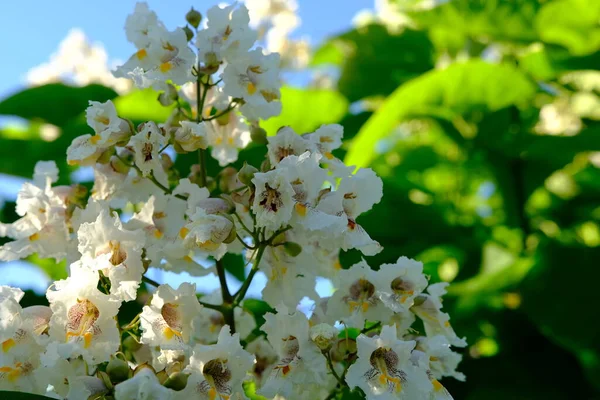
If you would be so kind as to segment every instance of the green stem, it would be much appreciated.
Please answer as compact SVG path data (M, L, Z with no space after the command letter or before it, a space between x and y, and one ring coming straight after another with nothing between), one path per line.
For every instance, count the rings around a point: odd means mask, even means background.
M226 280L225 272L225 268L221 260L216 260L216 267L219 280L221 287L222 296L224 304L231 304L233 299L229 291Z
M259 268L259 265L265 250L268 245L262 242L258 247L256 258L255 262L253 263L252 268L248 276L239 290L234 296L233 308L234 307L238 306L244 298L255 275Z
M143 276L142 279L142 281L151 285L158 288L160 285L159 283L145 276Z
M201 119L204 121L209 121L217 119L227 114L235 108L238 104L239 103L233 102L231 103L230 103L226 109L221 112L206 118Z
M380 327L381 325L381 321L378 321L378 322L368 328L365 328L359 333L364 334L371 331L376 329Z
M341 387L346 386L346 383L342 379L337 373L334 368L329 351L325 350L322 353L326 359L327 360L327 364L332 374L336 379Z
M203 120L202 114L207 93L209 89L208 84L203 93L202 90L203 84L199 75L196 81L196 91L197 109L196 122L199 123ZM205 187L207 182L206 161L206 149L199 149L198 154L200 169L200 178L199 187ZM198 68L199 71L199 65Z

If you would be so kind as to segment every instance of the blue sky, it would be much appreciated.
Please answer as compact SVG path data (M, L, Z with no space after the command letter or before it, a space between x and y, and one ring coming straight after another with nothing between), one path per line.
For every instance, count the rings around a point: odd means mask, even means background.
M136 0L103 0L99 1L67 0L42 1L37 0L19 0L15 1L0 1L0 35L2 35L2 49L5 57L0 70L2 77L0 81L0 99L22 87L26 72L31 68L47 60L70 29L76 27L81 28L90 39L104 44L110 59L126 60L134 50L133 46L127 42L123 28L126 16L133 11ZM296 37L309 36L312 44L319 44L325 37L348 29L352 18L359 10L373 7L373 0L298 0L302 25L291 35ZM148 0L147 2L169 28L183 25L185 14L192 6L202 12L220 1L210 0Z

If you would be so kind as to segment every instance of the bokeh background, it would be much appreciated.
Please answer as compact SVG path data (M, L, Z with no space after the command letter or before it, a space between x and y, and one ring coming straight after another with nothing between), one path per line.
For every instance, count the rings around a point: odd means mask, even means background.
M452 282L445 305L457 333L469 338L461 369L467 376L467 382L444 382L456 399L600 399L600 0L376 0L300 0L293 22L280 27L264 25L266 46L286 53L282 115L262 125L272 134L280 125L290 125L299 132L310 132L323 123L341 123L345 129L345 142L338 155L351 164L373 168L384 180L384 200L359 222L386 250L367 260L371 265L394 261L400 254L421 260L432 280ZM21 183L31 177L36 160L56 160L61 171L61 183L79 182L90 186L91 171L66 166L65 149L74 137L88 132L83 115L88 100L114 100L120 116L139 122L150 119L163 121L170 111L156 104L156 93L135 90L110 76L109 70L135 50L125 39L123 25L135 2L117 0L96 2L0 1L0 31L4 60L0 65L0 168L1 222L15 221L14 202ZM23 263L0 263L0 283L28 288L26 303L44 303L43 293L51 280L66 276L66 265L31 257ZM190 5L203 12L215 1L148 1L168 27L182 26ZM250 145L240 158L259 159L264 151ZM357 252L342 253L342 265L349 266L361 257ZM217 282L205 279L198 283L205 292L217 286ZM242 272L229 267L233 287ZM327 296L331 286L320 281L319 292ZM177 165L185 172L187 161L177 159ZM187 278L168 276L161 279L173 282ZM260 278L251 293L259 295Z

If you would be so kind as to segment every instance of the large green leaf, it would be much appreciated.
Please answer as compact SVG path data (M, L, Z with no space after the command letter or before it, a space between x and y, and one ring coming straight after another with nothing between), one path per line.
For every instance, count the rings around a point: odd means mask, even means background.
M90 100L103 102L114 98L118 95L114 90L97 84L93 84L83 87L73 87L58 83L54 83L23 90L5 99L0 102L0 115L11 115L21 117L29 120L34 119L40 119L57 126L61 126L82 113L88 106Z
M558 1L550 2L542 8L536 18L535 25L542 40L548 43L558 44L565 47L574 55L584 55L594 53L600 49L600 2L596 0L560 0Z
M431 71L399 87L368 120L358 133L345 159L347 164L365 167L377 156L377 146L380 140L388 136L401 120L413 114L437 116L452 121L456 120L460 122L472 114L478 114L501 109L513 104L526 104L530 102L536 90L535 85L523 74L513 67L502 64L491 64L478 60L472 60L464 63L454 64L444 70Z
M399 34L392 34L384 27L380 25L369 25L348 32L329 41L316 52L311 65L331 64L343 66L338 83L338 90L352 102L369 96L380 95L388 95L400 84L433 68L433 47L426 33L407 29Z
M281 99L283 106L282 112L279 116L271 118L266 121L261 122L261 126L266 130L269 135L274 135L281 126L291 126L296 132L301 133L311 132L323 124L335 123L341 120L346 113L348 108L348 102L346 98L333 90L321 89L304 89L289 87L283 87L281 90Z
M158 122L164 122L169 116L174 106L166 107L162 106L158 101L158 92L151 89L146 89L142 90L135 90L127 94L120 96L114 100L118 115L122 118L129 119L135 123L139 123L151 120Z
M244 281L245 277L245 273L244 268L245 264L244 259L242 255L230 253L226 253L221 260L222 264L224 265L226 271L233 275L234 277L240 281Z
M492 1L470 0L453 0L427 10L420 10L409 13L410 17L422 28L426 28L438 48L454 52L463 49L468 39L488 43L494 41L531 42L536 40L537 34L532 25L539 5L539 0L498 0Z

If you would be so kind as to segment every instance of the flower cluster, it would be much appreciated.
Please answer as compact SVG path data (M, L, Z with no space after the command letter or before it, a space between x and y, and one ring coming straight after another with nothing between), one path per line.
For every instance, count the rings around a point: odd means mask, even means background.
M278 56L254 47L256 34L250 27L247 8L237 5L211 8L201 29L201 15L193 9L185 16L190 26L169 31L145 3L138 3L125 28L128 39L139 49L115 74L133 79L138 86L162 90L158 101L174 110L166 123L145 122L137 126L120 116L113 102L91 102L85 115L92 133L77 137L66 151L69 164L93 167L95 179L90 193L80 185L56 186L59 171L53 162L38 162L32 182L25 183L17 198L18 221L0 225L0 235L14 239L0 247L0 260L11 261L33 255L67 261L69 276L52 284L46 294L49 306L21 307L22 290L0 286L0 390L16 390L69 399L101 398L130 399L245 399L250 389L269 399L325 399L353 389L371 399L452 399L440 381L443 377L465 378L456 368L462 357L450 347L465 347L466 341L456 335L442 306L446 283L429 283L421 263L401 256L396 263L370 267L365 260L343 269L339 253L354 249L369 257L383 249L359 224L358 219L382 199L383 183L371 169L349 167L334 155L342 143L343 127L325 124L313 132L301 134L286 126L268 138L258 121L280 113ZM211 294L199 295L194 284L184 282L178 287L157 283L145 275L150 267L199 277L216 274L222 287ZM245 259L249 272L235 293L228 286L226 253ZM246 306L245 297L258 271L267 277L261 296L269 311L261 313ZM266 150L259 165L230 166L252 139L254 148ZM314 290L318 277L330 279L337 291L323 299ZM296 309L305 296L317 304L309 317ZM209 153L223 169L214 176L208 176L206 162ZM200 160L186 172L176 169L175 158ZM137 304L140 311L130 318L125 315ZM192 85L192 97L185 94Z

